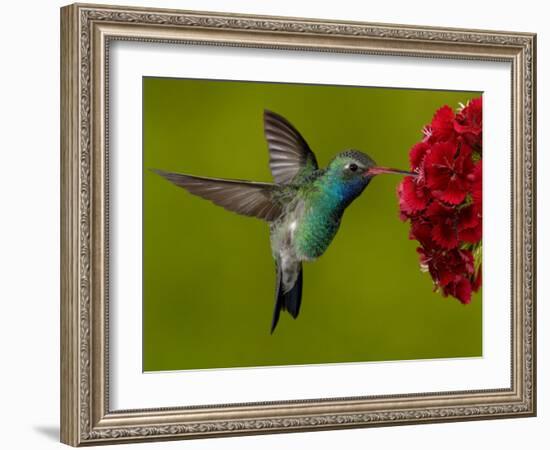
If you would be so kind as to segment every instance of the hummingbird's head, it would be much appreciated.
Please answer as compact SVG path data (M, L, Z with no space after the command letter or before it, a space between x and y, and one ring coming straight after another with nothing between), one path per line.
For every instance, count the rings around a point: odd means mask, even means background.
M357 150L352 149L340 153L329 163L328 170L335 176L344 181L355 182L361 181L366 184L376 175L387 173L389 174L416 175L411 172L383 167L377 166L376 162L367 154Z
M348 150L337 154L329 164L328 169L332 176L341 180L341 181L353 183L365 182L367 177L365 176L371 168L376 167L375 161L368 155L362 152L355 150Z
M369 183L373 177L379 174L390 173L408 175L416 175L406 171L377 166L374 160L368 155L357 150L347 150L335 156L328 166L326 174L330 185L336 186L346 199L351 200L360 194Z

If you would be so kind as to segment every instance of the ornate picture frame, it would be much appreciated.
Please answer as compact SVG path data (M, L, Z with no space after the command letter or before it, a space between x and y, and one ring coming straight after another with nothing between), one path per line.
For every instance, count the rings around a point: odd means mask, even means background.
M229 14L76 4L61 8L61 392L61 441L73 446L159 440L286 432L513 417L527 417L536 415L536 104L536 35L528 33L440 28ZM511 68L511 199L511 324L510 387L492 389L363 396L324 399L246 402L230 404L114 410L110 407L109 365L109 182L109 69L110 45L116 41L127 41L316 52L457 60L507 62Z

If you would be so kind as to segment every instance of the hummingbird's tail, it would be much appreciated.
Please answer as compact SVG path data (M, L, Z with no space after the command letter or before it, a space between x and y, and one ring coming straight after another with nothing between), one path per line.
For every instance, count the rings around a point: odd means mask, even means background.
M302 296L303 274L302 263L297 261L297 275L296 280L293 286L290 290L285 290L283 283L283 276L281 264L277 264L277 282L275 306L273 316L271 328L271 333L273 333L278 323L281 311L288 311L293 318L297 318L300 308Z

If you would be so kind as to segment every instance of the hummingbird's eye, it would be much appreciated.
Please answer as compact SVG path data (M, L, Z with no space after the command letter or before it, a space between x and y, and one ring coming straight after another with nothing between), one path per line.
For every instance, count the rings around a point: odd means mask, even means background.
M348 167L350 171L355 172L357 171L358 167L355 163L351 163Z

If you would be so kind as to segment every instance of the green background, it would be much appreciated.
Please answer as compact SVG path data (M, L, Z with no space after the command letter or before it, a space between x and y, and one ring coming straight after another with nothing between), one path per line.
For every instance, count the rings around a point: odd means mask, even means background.
M186 192L148 170L153 168L205 176L271 181L262 117L264 107L280 113L299 129L315 153L323 168L336 153L353 147L369 154L381 165L408 169L408 149L421 138L421 128L430 121L436 109L447 103L454 108L480 93L159 78L143 78L143 367L145 371L299 364L482 356L482 304L479 292L467 306L433 292L430 275L420 272L415 242L408 240L409 225L399 220L396 190L399 176L378 176L347 210L337 236L325 254L315 262L305 264L302 308L297 321L284 312L273 335L269 334L274 303L275 275L266 222L233 214Z

